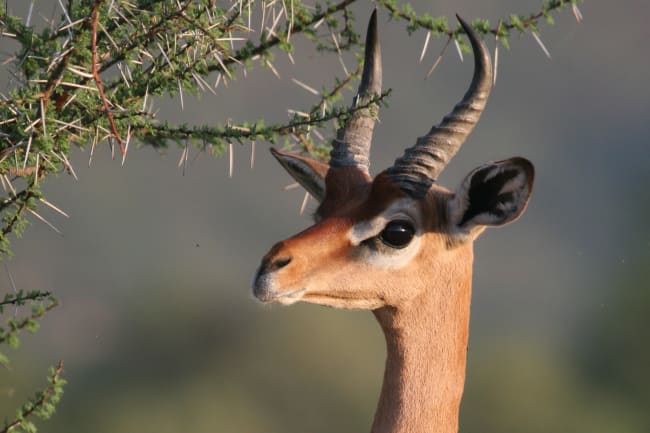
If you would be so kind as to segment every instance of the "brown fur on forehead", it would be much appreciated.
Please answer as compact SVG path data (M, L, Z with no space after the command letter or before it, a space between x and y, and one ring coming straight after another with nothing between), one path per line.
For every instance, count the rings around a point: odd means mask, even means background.
M367 201L360 211L359 219L366 220L371 218L383 212L391 203L400 198L406 197L406 194L382 171L374 180Z
M355 167L338 167L336 168L330 168L325 179L325 197L316 211L316 215L321 219L335 215L340 215L350 208L362 202L366 199L372 181L368 174Z

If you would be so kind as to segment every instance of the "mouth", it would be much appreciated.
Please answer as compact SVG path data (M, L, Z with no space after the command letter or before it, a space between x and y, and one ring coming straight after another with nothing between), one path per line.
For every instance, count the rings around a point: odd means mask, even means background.
M302 288L275 295L271 300L279 302L284 305L290 305L300 300L306 292L306 288Z

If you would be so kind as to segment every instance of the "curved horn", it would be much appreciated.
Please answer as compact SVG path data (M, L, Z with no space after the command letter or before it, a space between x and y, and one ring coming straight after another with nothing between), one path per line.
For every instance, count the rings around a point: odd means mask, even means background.
M491 60L487 49L471 26L457 15L458 20L470 39L474 55L475 68L472 81L468 90L461 101L454 108L442 121L439 125L433 127L427 135L418 138L415 145L405 151L404 155L396 160L393 166L387 170L387 174L406 192L415 197L420 197L424 196L446 165L459 149L478 121L480 116L486 105L491 88L492 80Z
M337 135L332 144L333 148L330 154L330 167L347 167L352 166L357 167L367 173L369 168L369 156L372 134L376 119L373 113L378 107L372 106L355 112L342 128L337 131ZM375 8L368 25L365 48L365 55L362 79L356 96L353 103L353 107L381 93L382 72L381 67L381 57L377 27L377 12Z

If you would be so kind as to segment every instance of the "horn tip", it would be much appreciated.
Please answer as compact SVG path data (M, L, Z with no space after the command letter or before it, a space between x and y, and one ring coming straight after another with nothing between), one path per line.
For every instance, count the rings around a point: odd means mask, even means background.
M371 15L368 26L368 36L371 36L373 44L375 44L377 39L378 26L377 23L377 8L375 7Z
M470 24L469 24L457 13L455 14L457 19L465 31L468 32L472 29Z

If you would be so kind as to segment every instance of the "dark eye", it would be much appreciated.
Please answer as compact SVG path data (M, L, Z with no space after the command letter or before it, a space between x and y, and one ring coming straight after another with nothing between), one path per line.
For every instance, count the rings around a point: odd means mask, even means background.
M409 221L401 220L396 220L388 223L379 236L383 243L390 247L398 249L406 247L410 242L415 234L415 230L413 226Z

